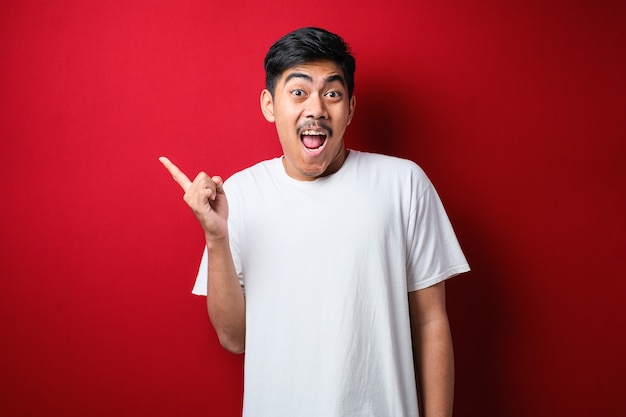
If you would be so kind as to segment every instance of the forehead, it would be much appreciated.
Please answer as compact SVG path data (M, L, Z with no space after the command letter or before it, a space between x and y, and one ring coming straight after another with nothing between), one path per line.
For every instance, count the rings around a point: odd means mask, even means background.
M298 81L311 82L316 83L320 82L327 83L338 82L345 85L345 78L341 66L333 61L327 60L322 61L314 61L296 65L285 70L281 75L279 80L279 84L285 84L293 80Z

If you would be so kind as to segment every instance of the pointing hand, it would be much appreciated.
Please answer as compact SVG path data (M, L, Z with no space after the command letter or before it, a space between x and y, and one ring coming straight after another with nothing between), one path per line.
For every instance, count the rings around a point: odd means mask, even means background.
M228 206L226 197L223 188L223 182L220 176L209 177L205 172L200 172L193 181L166 157L160 157L159 160L172 176L174 180L178 183L184 192L183 199L189 206L200 223L205 233L206 239L218 240L227 238L228 233L227 230Z

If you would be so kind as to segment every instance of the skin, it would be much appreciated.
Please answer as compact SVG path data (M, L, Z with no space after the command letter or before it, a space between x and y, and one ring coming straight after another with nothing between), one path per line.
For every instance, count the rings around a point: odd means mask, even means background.
M296 180L309 181L332 174L341 168L347 156L344 141L344 134L353 117L356 104L355 96L349 97L341 67L331 61L315 61L290 68L283 73L277 83L273 94L266 89L262 91L260 98L261 110L267 121L275 124L284 155L283 164L288 175ZM211 321L224 348L232 353L242 353L245 348L245 300L236 274L228 239L228 205L221 178L201 172L192 181L167 158L161 156L160 161L184 191L184 199L198 220L204 231L209 257L207 308ZM453 350L445 304L445 284L441 283L425 289L409 293L408 298L410 309L416 376L423 415L427 417L451 417L452 411L454 376ZM301 135L307 132L324 133L325 139L322 146L311 149L306 146Z
M409 293L409 301L413 342L413 349L417 383L422 415L429 417L451 417L453 410L454 384L454 368L453 347L445 300L445 281L430 287Z
M344 134L353 117L356 101L355 96L349 97L341 67L332 61L317 61L292 67L285 71L277 83L273 94L266 89L261 93L260 102L262 113L268 121L275 124L278 135L284 154L283 162L288 175L298 180L309 181L334 173L343 165L347 154L344 143ZM307 149L301 139L301 133L306 130L314 130L327 135L324 145L318 150Z
M209 257L207 303L208 313L222 346L227 350L233 353L243 353L245 346L245 301L233 261L229 243L227 222L228 216L228 204L222 185L222 180L219 176L210 177L204 172L200 172L192 181L166 157L160 157L160 161L184 191L184 199L198 220L204 232Z

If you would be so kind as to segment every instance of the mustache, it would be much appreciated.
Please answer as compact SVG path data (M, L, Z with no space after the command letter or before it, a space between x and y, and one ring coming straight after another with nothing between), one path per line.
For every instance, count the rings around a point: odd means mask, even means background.
M299 137L301 135L302 131L312 129L322 129L328 132L328 136L333 136L333 131L332 127L323 121L307 121L303 123L297 127L297 133Z

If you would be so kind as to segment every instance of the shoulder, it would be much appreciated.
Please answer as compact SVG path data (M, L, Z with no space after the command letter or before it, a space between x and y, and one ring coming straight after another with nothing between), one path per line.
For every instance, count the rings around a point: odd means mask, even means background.
M406 181L429 182L427 175L419 165L413 161L405 158L381 154L358 151L351 151L350 153L354 158L354 164L357 170L362 172L380 176L387 179L396 178L401 181Z
M259 162L249 167L235 173L228 178L225 182L225 189L243 187L268 180L275 174L277 165L280 165L280 158L271 159Z

